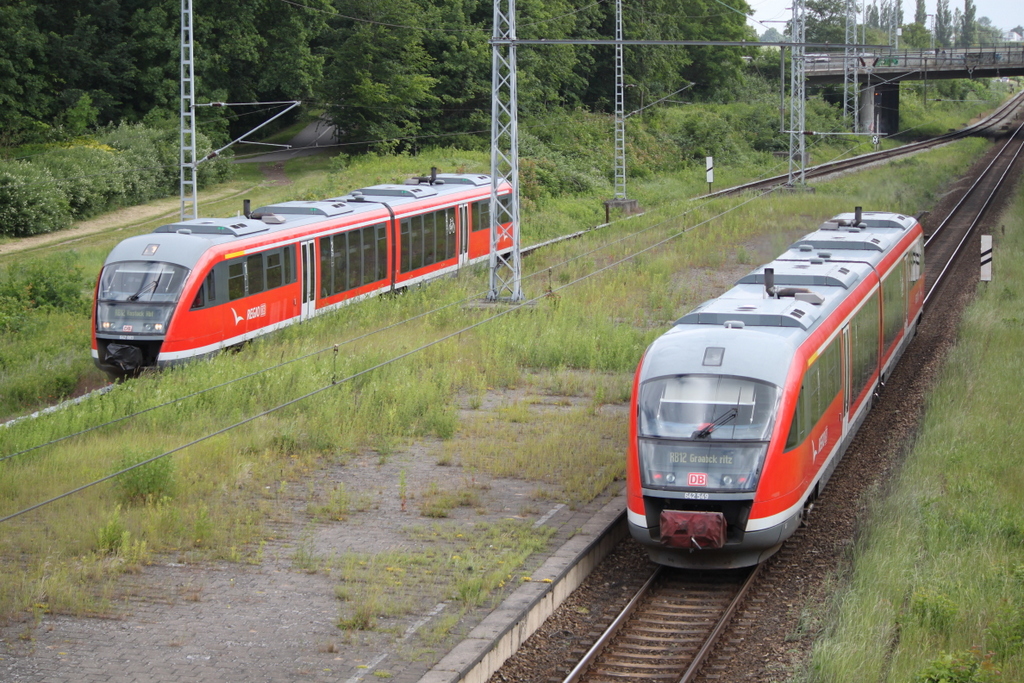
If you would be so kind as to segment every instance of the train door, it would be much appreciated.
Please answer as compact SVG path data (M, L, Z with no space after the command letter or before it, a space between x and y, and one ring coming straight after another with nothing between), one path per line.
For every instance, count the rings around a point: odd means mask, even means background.
M305 320L315 315L316 293L316 268L317 260L315 252L315 241L311 240L300 243L301 257L301 277L302 287L300 320Z
M458 242L458 262L460 266L467 264L468 260L469 240L469 216L468 205L462 203L458 208L458 219L459 223Z
M843 326L841 334L841 349L842 363L841 370L844 399L843 407L844 421L844 434L845 434L849 420L851 406L853 401L852 372L852 351L850 325Z

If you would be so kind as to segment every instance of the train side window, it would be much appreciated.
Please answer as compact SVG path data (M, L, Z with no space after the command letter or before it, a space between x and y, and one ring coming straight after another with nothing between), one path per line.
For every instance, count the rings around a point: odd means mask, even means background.
M292 246L287 246L283 248L283 272L284 284L292 284L295 280L295 276L294 259Z
M266 281L267 289L273 289L283 284L283 277L282 258L280 252L274 252L266 254Z
M320 239L320 262L321 298L325 298L333 293L333 272L331 267L332 259L332 239L329 235Z
M437 224L438 212L427 214L422 217L424 226L423 231L424 237L423 260L423 266L431 265L437 262L437 254L438 228Z
M206 293L208 301L212 304L216 301L216 292L215 283L216 279L215 274L215 270L211 269L206 278L205 283Z
M444 209L444 220L445 224L444 235L444 242L445 246L443 253L445 259L451 259L455 257L456 251L456 237L455 208Z
M376 226L369 226L361 229L361 250L360 257L362 264L362 284L367 284L377 280L377 266L375 260L375 253L376 243L375 236Z
M472 203L472 231L489 230L490 226L490 210L489 199Z
M247 294L252 295L265 291L264 270L264 255L260 253L251 255L246 258L246 270Z
M793 415L789 432L784 450L788 451L796 447L804 440L806 433L803 428L806 410L804 408L805 400L805 390L801 388Z
M191 309L197 309L201 308L205 305L204 290L205 286L205 282L201 284L193 301L191 305Z
M388 250L387 227L383 224L375 226L376 236L376 279L379 280L385 279L388 275L387 271L388 265Z
M362 263L361 246L362 230L355 230L348 233L347 265L348 273L348 289L352 289L358 287L362 284Z
M347 289L347 233L340 233L333 236L332 257L333 281L333 287L329 293L336 294Z
M245 297L245 264L240 260L229 264L228 273L228 290L229 300L233 300Z

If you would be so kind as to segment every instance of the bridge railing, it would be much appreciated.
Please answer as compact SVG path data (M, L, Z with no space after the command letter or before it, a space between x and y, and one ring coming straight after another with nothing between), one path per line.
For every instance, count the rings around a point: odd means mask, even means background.
M953 70L965 70L972 71L976 68L1024 67L1024 46L994 46L968 48L917 50L892 50L881 52L860 52L853 57L857 71L862 72L879 70L886 71L926 70L930 71ZM805 53L805 70L808 75L823 75L844 72L846 56L843 52Z

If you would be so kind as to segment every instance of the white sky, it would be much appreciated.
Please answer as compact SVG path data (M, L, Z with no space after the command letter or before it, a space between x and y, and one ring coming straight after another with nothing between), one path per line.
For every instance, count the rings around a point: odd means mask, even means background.
M988 17L994 26L1005 31L1020 25L1024 25L1024 4L1019 0L974 0L977 18ZM759 35L772 26L782 33L786 25L772 22L779 20L788 21L792 15L792 3L788 0L746 0L754 12L753 17L764 25L748 19L748 24L754 27ZM905 24L913 21L917 0L902 0L902 4ZM963 9L964 4L963 0L948 0L951 13L956 8ZM927 13L934 13L937 0L926 0Z

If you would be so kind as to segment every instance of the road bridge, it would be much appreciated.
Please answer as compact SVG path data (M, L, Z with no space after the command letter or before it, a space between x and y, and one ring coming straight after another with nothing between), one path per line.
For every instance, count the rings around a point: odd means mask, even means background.
M861 132L871 132L886 135L899 132L899 83L909 80L932 80L962 78L984 78L1018 76L1024 75L1024 46L917 50L895 50L871 53L860 52L848 57L844 52L809 52L805 54L805 73L808 84L843 84L849 60L851 74L861 89L859 100L860 110Z

